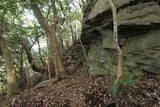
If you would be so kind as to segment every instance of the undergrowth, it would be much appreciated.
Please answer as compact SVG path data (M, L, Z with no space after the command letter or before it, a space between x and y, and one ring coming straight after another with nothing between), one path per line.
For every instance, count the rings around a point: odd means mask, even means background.
M123 87L127 89L129 91L137 87L136 86L137 80L133 77L137 77L136 76L141 74L141 72L137 69L132 69L131 72L127 71L128 72L123 72L123 74L122 79L121 77L117 83L112 85L109 89L109 91L112 95L116 95L118 93L119 89L119 87Z

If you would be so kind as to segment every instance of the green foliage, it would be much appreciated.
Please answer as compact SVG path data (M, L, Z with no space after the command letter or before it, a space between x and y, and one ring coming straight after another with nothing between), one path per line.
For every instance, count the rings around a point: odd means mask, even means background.
M118 93L118 88L119 84L114 84L109 88L109 92L113 95L116 95L117 91Z
M113 95L117 95L115 94L119 91L119 87L123 87L127 89L128 90L130 90L136 87L135 85L137 82L137 80L133 78L136 76L141 74L141 72L137 69L132 69L131 72L126 71L128 72L123 72L123 77L116 83L118 84L114 84L110 87L112 88L109 88L109 92L113 94Z
M18 5L15 0L2 0L0 4L0 13L3 13L0 15L10 14L15 15L16 14Z
M6 90L7 82L6 77L5 79L6 75L5 77L5 72L4 71L0 71L0 92L4 92Z
M50 8L52 0L1 0L0 5L0 18L1 22L0 23L3 27L5 30L3 35L10 50L12 57L14 60L14 66L16 67L16 71L18 71L19 70L21 66L26 69L30 72L31 71L31 67L29 65L26 53L22 46L22 42L24 42L33 49L30 50L34 60L38 66L41 65L41 62L38 50L38 48L41 48L42 59L45 63L46 61L48 48L46 46L46 35L38 23L32 12L31 7L31 1L35 1L38 5L40 8L43 15L48 22L51 23L53 16L53 12L52 8ZM65 43L69 41L71 45L72 43L72 39L73 35L76 39L80 34L81 28L81 26L80 20L82 20L82 11L79 5L78 4L82 5L82 1L76 0L56 0L57 17L58 19L57 31L58 38L62 39L65 47ZM2 55L2 51L0 47L0 80L4 81L6 77L6 73L7 72L3 72L5 75L1 76L2 74L1 70L5 71L5 67ZM40 45L40 47L38 47L37 39L39 39ZM3 82L4 87L6 83L7 82ZM23 39L20 38L25 38Z

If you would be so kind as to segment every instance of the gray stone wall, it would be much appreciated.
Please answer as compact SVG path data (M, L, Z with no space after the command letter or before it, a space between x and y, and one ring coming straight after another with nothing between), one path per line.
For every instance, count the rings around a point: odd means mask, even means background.
M117 8L119 36L119 43L124 52L125 66L125 70L130 70L130 68L137 68L141 70L153 73L160 76L160 0L113 0ZM113 34L112 25L112 13L107 1L109 0L88 0L86 7L84 11L84 19L83 26L82 39L83 43L89 47L88 52L87 58L87 62L89 66L89 72L94 75L107 75L107 73L115 73L116 69L116 64L117 56L114 44L112 38Z

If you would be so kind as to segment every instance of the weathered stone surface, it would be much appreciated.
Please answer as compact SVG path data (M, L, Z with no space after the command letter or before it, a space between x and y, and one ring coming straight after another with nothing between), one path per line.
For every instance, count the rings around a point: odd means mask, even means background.
M156 74L160 74L160 30L155 30L141 35L133 36L135 37L130 37L123 47L125 62L125 66L130 68L131 67L138 68L145 71L151 72ZM105 42L101 40L94 40L94 43L91 43L90 46L88 53L87 62L90 67L89 70L90 74L95 75L100 75L98 76L106 75L110 72L115 72L116 70L116 62L117 58L116 54L116 50L110 46L110 44L107 45L106 42ZM113 32L109 30L105 30L106 33L108 31L112 37ZM107 40L107 42L113 44L113 41L108 41L109 39ZM104 36L103 39L106 39ZM128 70L126 67L125 70Z
M98 76L107 75L109 72L114 71L116 70L112 70L116 68L111 64L115 62L111 59L115 59L111 57L116 57L112 54L114 54L114 50L113 50L109 52L108 53L106 57L106 55L107 51L102 47L102 42L101 40L98 40L94 41L94 43L91 43L90 46L88 53L87 61L88 65L89 66L90 66L89 70L90 74L95 75L100 75Z
M113 31L109 30L103 30L105 31L101 31L103 32L101 33L103 37L103 48L112 49L116 49L116 48L113 41Z
M150 31L144 34L135 36L134 37L130 37L123 48L126 53L138 52L142 51L146 49L151 49L155 47L160 47L160 30L153 30L155 31ZM146 54L148 54L147 52Z
M104 12L110 9L110 7L108 3L108 0L97 0L97 1L90 13L88 17L88 21L89 20ZM123 5L127 4L132 1L135 1L133 0L113 0L117 8Z
M118 9L118 14L119 36L119 42L124 52L125 70L130 70L130 68L136 68L156 74L156 75L160 75L160 17L160 0L114 0L115 5ZM83 31L82 35L82 39L83 43L89 47L87 58L87 62L89 66L89 72L94 75L107 75L107 73L114 72L116 71L117 55L113 42L112 35L113 37L112 24L112 13L110 8L106 0L93 0L94 3L90 0L90 6L87 11L84 17ZM90 42L84 42L88 40Z
M160 7L158 3L159 2L150 2L148 3L140 4L133 6L131 6L121 10L120 12L119 10L118 17L118 25L134 25L132 24L137 25L149 25L153 23L160 23Z
M126 63L127 61L131 62L134 62L137 66L138 67L143 70L152 72L158 74L160 74L160 30L154 30L156 31L151 31L147 33L133 37L129 38L129 39L123 48L124 54L126 58Z
M146 0L148 1L138 0L115 0L115 4L116 4L118 8L119 5L118 12L118 19L119 31L124 34L125 32L128 33L128 35L121 35L124 36L129 36L129 34L130 32L130 35L138 34L142 32L146 32L143 30L148 30L152 29L153 25L155 27L159 26L160 22L160 9L159 0ZM94 0L89 2L88 3L88 9L87 7L85 12L84 10L84 17L83 28L82 41L87 41L91 38L92 34L83 34L87 32L89 32L90 33L95 31L99 31L103 28L110 27L112 26L112 14L111 10L108 5L107 0ZM94 16L93 18L89 18L89 16ZM99 4L103 4L104 5L99 5ZM106 9L101 9L104 8Z

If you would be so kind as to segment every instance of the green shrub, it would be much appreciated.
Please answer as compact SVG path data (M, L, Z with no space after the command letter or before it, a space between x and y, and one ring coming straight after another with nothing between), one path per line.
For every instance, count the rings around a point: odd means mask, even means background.
M137 69L132 69L131 72L126 71L128 72L123 72L123 76L122 77L117 83L112 85L110 89L109 87L109 92L113 94L113 95L117 95L115 94L119 91L119 87L124 87L128 89L129 90L133 90L131 89L136 88L136 85L135 85L137 82L137 80L133 78L136 76L141 74L141 72Z

